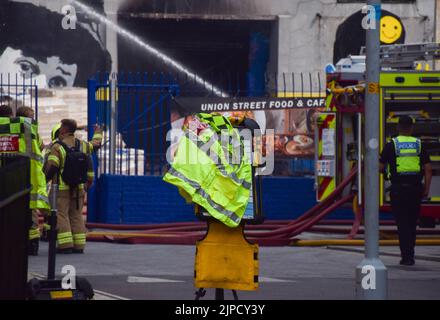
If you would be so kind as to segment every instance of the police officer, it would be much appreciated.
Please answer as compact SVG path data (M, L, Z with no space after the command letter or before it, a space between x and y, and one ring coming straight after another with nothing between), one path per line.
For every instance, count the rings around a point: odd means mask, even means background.
M421 205L422 198L427 197L429 193L432 175L432 168L428 154L421 144L421 140L412 136L413 128L413 119L408 116L403 116L399 118L398 127L398 136L392 139L392 141L386 144L380 158L380 169L382 173L388 165L391 182L391 205L397 226L401 256L400 264L409 266L414 265L414 250L416 239L416 227Z
M83 141L75 138L74 134L77 128L76 121L71 119L62 119L57 139L63 143L53 143L49 153L48 160L45 171L47 181L57 182L59 186L59 191L57 196L58 220L57 229L58 233L57 238L59 253L83 253L86 242L86 231L82 215L82 210L84 202L85 189L93 183L94 176L93 167L89 161L87 176L88 180L86 186L81 184L73 187L68 185L64 182L62 177L66 156L66 151L63 144L71 149L79 142L81 152L90 155L92 151L100 146L102 137L100 133L94 135L92 142Z

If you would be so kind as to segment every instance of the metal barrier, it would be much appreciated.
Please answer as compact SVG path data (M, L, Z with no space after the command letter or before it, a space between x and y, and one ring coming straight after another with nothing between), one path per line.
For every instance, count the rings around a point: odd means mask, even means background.
M19 107L24 106L31 107L35 112L35 120L39 121L38 120L38 87L32 77L32 74L28 79L23 75L6 73L8 74L0 73L0 105L5 104L11 106L11 107L15 113Z
M28 232L31 221L31 213L29 207L30 179L30 161L27 157L16 155L0 155L0 265L0 300L5 299L26 299L26 293L27 271L28 263L27 252Z
M162 175L166 161L166 152L167 148L166 135L170 128L170 107L172 96L178 95L179 88L171 74L120 74L110 77L106 75L90 80L88 84L89 96L88 122L91 127L95 123L104 124L103 147L99 150L97 160L98 167L97 176L104 174L133 175ZM112 90L111 85L114 81L116 89ZM112 116L112 100L114 105L114 112Z

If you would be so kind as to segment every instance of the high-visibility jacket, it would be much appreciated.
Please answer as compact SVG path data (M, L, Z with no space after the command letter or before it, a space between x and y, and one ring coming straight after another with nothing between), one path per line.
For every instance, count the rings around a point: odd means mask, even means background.
M232 228L239 225L249 201L252 178L252 170L250 162L246 155L238 132L225 117L208 114L198 114L196 120L206 124L207 128L201 131L188 128L180 141L170 169L165 175L163 180L177 186L181 195L189 202L193 202L204 208L210 215ZM222 145L222 140L227 142Z
M414 137L408 136L399 136L392 139L395 148L396 158L396 171L397 175L416 175L421 173L420 155L421 153L421 143L420 139Z
M30 209L50 209L46 187L46 180L42 169L43 165L43 160L38 137L38 123L29 118L22 117L10 118L0 117L0 152L5 153L17 153L25 155L30 158L30 181L32 189L30 195Z

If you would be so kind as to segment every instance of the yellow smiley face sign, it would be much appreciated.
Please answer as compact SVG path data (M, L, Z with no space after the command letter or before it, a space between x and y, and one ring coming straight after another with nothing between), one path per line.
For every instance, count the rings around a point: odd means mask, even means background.
M380 31L380 41L383 43L388 44L392 44L396 42L401 37L403 28L402 24L399 20L394 17L387 15L389 16L383 16L380 21L381 26Z

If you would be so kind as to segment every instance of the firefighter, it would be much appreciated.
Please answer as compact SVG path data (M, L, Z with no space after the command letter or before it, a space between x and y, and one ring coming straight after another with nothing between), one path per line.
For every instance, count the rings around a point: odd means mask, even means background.
M2 115L11 115L13 111L1 106L1 113L0 124L1 128L0 135L6 138L5 143L2 147L2 152L23 154L30 157L30 179L31 189L29 207L33 213L33 224L29 231L29 241L28 254L33 255L38 255L39 242L38 213L38 209L47 210L50 208L46 189L46 181L42 170L43 160L40 147L38 140L38 126L36 122L27 117L21 117L9 118Z
M46 172L48 163L48 158L50 151L51 148L54 142L57 140L61 123L59 123L53 127L51 131L51 143L44 148L43 153L44 160L43 163L43 172ZM48 220L48 215L51 213L47 212L43 212L44 216L43 231L40 239L43 241L48 241L49 239L48 234L50 230L50 226Z
M399 239L399 243L401 254L401 258L400 265L410 266L415 264L414 255L414 251L416 240L416 227L421 205L421 200L429 195L432 173L432 169L429 156L418 138L412 136L413 128L413 119L408 116L403 116L399 118L398 127L398 136L392 139L392 141L386 144L380 158L380 169L382 173L388 165L391 182L391 189L390 194L392 211L396 221ZM422 183L423 179L424 172L424 183Z
M58 250L59 253L83 253L86 242L86 234L85 225L82 216L82 210L84 202L85 190L93 184L94 175L93 166L90 160L90 155L93 151L100 147L102 136L100 133L95 134L94 139L90 142L85 141L75 138L74 134L77 128L76 120L70 119L63 119L59 128L58 139L53 143L49 153L48 160L45 171L47 181L51 181L58 184L59 190L57 197L58 221L57 226L58 236L57 234ZM72 165L76 167L73 170L77 176L72 176L70 172ZM72 179L78 179L85 182L76 184ZM75 157L69 155L75 153ZM82 153L85 157L81 158ZM73 157L75 160L70 161ZM96 127L99 131L100 127Z
M90 154L101 148L102 134L103 129L98 125L94 125L94 134L91 141L88 142L89 144L88 148L85 148ZM59 132L61 127L61 123L57 123L51 130L51 144L47 145L43 153L44 157L44 171L45 173L48 163L48 157L53 144L58 140ZM46 241L48 232L51 229L47 222L47 215L45 215L45 221L43 225L43 234L42 239ZM89 167L93 169L93 161L91 156L88 160L89 162Z
M29 247L28 254L34 256L38 255L39 243L40 234L39 219L40 210L35 207L32 211L32 224L29 230L29 243L30 241ZM22 106L17 109L16 113L16 117L23 117L33 119L35 114L33 108ZM36 139L41 152L44 148L44 144L37 131Z

